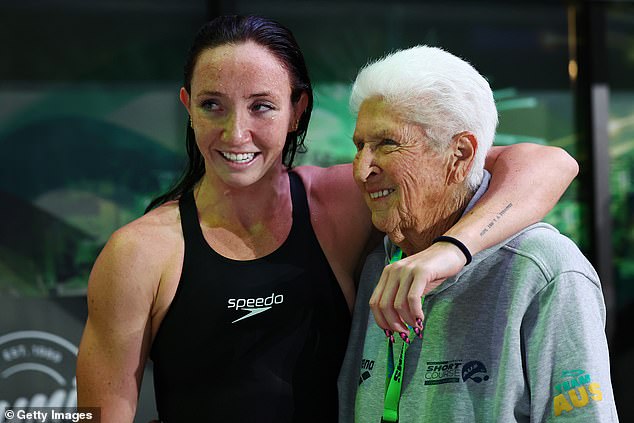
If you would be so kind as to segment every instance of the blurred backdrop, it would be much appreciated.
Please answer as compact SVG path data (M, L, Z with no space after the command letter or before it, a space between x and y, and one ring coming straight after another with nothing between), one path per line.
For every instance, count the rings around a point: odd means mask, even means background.
M496 145L531 142L562 147L577 159L582 171L546 220L576 241L601 274L606 299L615 396L621 421L634 420L631 379L634 374L634 343L626 324L634 313L634 255L628 246L634 242L634 27L634 2L630 1L426 1L360 1L338 0L291 1L95 0L3 0L0 4L0 208L0 407L38 405L73 405L76 400L74 370L77 348L86 316L85 294L89 270L111 232L142 214L150 199L170 185L184 165L184 138L187 116L178 99L185 53L199 25L219 14L261 14L278 20L293 31L305 55L315 89L316 105L307 139L308 152L299 157L300 164L326 165L350 161L355 151L350 139L356 122L347 109L350 84L361 65L392 50L422 43L439 46L470 61L492 83L500 116ZM137 422L155 417L151 368L147 366Z

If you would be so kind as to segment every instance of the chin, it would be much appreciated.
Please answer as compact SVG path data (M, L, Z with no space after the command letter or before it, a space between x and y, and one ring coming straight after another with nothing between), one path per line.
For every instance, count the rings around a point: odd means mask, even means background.
M372 216L372 222L374 227L378 230L382 232L385 232L385 223L383 219L378 218L373 215Z
M258 175L244 173L242 174L225 175L222 179L225 185L234 188L244 188L250 186L254 184L261 179Z
M405 241L405 237L400 226L400 219L394 220L386 219L373 219L373 223L376 229L386 234L393 243L399 244Z
M383 217L373 215L372 217L372 221L375 228L384 233L388 234L393 231L396 226L397 225L391 224L389 220Z

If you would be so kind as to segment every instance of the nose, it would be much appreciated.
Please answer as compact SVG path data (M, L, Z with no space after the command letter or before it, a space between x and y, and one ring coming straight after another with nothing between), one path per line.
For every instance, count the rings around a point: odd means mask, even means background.
M355 156L353 163L353 174L356 181L360 183L366 183L372 176L380 173L380 167L377 165L374 153L368 148L364 146Z
M244 113L235 112L228 115L224 125L223 134L223 140L231 144L242 144L250 140L251 135L251 131L249 119Z

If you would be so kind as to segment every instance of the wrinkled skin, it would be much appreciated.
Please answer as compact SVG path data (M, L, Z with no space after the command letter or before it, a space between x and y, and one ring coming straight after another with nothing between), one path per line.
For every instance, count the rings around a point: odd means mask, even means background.
M395 328L402 333L408 332L405 322L422 330L422 310L417 314L411 310L420 310L421 297L442 282L448 274L456 274L464 264L464 257L459 253L450 255L433 266L420 266L421 261L413 261L411 255L426 254L432 261L436 257L432 251L442 247L436 244L427 250L434 238L442 234L455 223L471 196L464 183L472 162L477 146L476 138L469 132L457 133L446 147L434 145L421 126L407 121L397 114L392 106L375 97L364 101L360 107L354 139L357 151L353 165L355 179L372 214L373 225L388 235L409 257L386 267L369 302L378 325L384 328Z
M355 179L372 214L372 221L376 228L384 232L409 255L420 251L430 245L432 239L426 236L444 232L457 220L457 212L464 204L468 193L461 183L464 179L463 166L456 166L455 151L451 146L440 152L431 146L423 128L400 117L391 106L378 98L370 98L360 106L354 140L357 150L353 165ZM372 198L379 193L379 198Z

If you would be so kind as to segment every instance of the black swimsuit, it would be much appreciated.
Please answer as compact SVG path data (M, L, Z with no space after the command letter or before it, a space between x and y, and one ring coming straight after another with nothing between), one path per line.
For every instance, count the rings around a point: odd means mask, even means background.
M345 351L350 322L350 315L345 299L312 229L305 190L298 175L289 172L293 210L293 223L288 238L276 251L264 257L248 261L238 261L226 258L215 252L203 238L193 194L189 192L182 197L179 204L185 244L185 253L182 273L175 296L153 343L151 357L154 363L154 381L159 417L164 423L204 421L261 422L337 422L337 377Z

